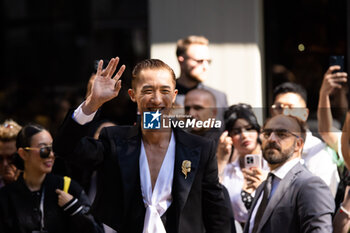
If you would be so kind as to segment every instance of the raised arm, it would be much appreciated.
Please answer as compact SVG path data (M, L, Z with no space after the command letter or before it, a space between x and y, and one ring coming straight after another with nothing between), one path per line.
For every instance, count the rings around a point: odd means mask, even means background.
M104 151L105 144L92 138L83 138L89 133L89 125L84 124L92 120L81 120L81 117L86 118L86 115L90 115L94 113L106 102L117 96L121 87L121 82L119 79L125 69L124 65L122 66L114 77L113 76L119 61L118 57L111 59L106 69L102 70L103 61L100 61L99 63L96 75L92 85L91 91L81 108L77 109L81 111L69 111L64 121L60 127L53 143L53 148L57 156L65 157L72 162L77 162L80 164L85 163L85 165L93 168L103 160L102 152Z
M341 141L341 148L345 164L348 169L350 168L350 142L349 138L350 126L350 112L347 112L346 118L344 123L342 132Z
M318 124L318 130L323 140L333 149L338 153L338 137L335 131L336 129L332 126L333 122L333 118L332 116L331 109L330 96L335 89L341 89L343 84L347 82L347 73L343 72L332 73L335 71L339 70L341 66L331 66L324 75L322 85L320 90L318 108L317 112Z
M95 112L106 102L112 99L117 96L121 88L121 80L119 80L125 69L125 65L122 65L119 70L113 78L113 75L119 62L119 58L117 57L111 59L106 69L102 70L103 62L102 60L99 61L98 68L96 73L96 77L93 82L91 92L82 107L83 114L89 115Z
M226 166L229 162L230 156L232 152L232 138L229 136L227 131L223 132L219 139L219 140L216 153L218 166L218 170L220 182L222 181L222 178L223 172Z

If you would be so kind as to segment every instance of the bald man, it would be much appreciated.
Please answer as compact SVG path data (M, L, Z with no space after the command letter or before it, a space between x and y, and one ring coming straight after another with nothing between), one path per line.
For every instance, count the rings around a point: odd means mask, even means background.
M262 148L263 156L268 163L270 170L267 180L262 183L256 191L255 196L250 211L248 220L245 226L244 233L280 233L313 232L324 233L332 232L332 215L334 211L334 200L331 192L323 180L309 172L300 162L302 152L306 135L305 123L298 118L292 116L278 115L268 120L265 124L262 131Z
M201 89L193 89L186 94L184 103L185 107L185 114L190 116L198 121L198 120L203 121L212 120L216 118L217 111L216 106L216 100L214 95L209 90ZM220 136L223 127L219 128L209 128L201 127L199 128L196 127L189 129L190 132L197 135L213 139L217 141Z

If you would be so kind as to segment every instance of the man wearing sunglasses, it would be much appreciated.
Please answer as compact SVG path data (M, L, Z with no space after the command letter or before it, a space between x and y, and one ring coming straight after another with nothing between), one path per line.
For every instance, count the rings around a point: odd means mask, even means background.
M334 197L335 197L338 185L340 180L336 163L337 153L325 143L315 136L312 133L308 128L307 130L302 156L301 154L302 162L309 170L313 174L320 177L329 187ZM273 97L274 103L271 108L271 116L275 116L281 114L294 116L306 123L309 114L309 110L307 107L307 92L303 87L297 84L289 82L281 84L274 89Z
M257 190L250 211L248 220L243 233L254 233L261 232L272 233L313 232L323 233L332 232L332 215L335 207L334 200L330 191L326 184L318 177L311 174L300 162L301 155L305 138L305 127L303 122L296 117L279 115L267 120L262 131L262 148L263 156L268 163L270 170L267 180L260 185Z
M178 93L175 104L180 107L184 107L184 102L185 96L189 91L196 88L200 88L208 90L214 94L216 101L216 106L218 110L216 116L218 120L223 120L224 109L228 107L226 94L220 91L203 84L208 75L209 65L211 64L211 60L209 50L209 43L208 39L203 36L196 36L192 35L182 39L179 39L177 43L176 55L180 66L180 77L176 81L176 88L178 89Z

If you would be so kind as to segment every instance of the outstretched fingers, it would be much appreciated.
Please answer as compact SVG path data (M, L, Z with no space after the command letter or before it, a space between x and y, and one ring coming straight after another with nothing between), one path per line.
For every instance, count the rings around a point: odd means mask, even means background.
M114 77L113 79L116 81L118 81L122 75L125 70L126 66L124 65L122 65L115 76Z
M109 78L113 78L112 77L116 69L120 59L118 58L120 57L115 57L117 58L112 58L111 61L113 60L113 62L111 66L107 71L108 73L107 77Z
M118 80L115 85L115 92L118 93L119 93L119 92L121 88L121 80Z
M106 77L106 78L110 78L113 74L115 70L116 64L115 66L116 59L114 58L112 58L109 62L106 68L103 70L102 75Z
M98 64L96 75L96 76L100 76L102 72L103 62L103 60L100 60Z

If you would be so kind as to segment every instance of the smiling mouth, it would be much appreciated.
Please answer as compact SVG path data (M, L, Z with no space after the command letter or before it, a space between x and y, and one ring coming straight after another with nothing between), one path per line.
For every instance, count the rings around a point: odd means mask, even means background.
M47 161L43 163L46 165L44 166L51 167L52 167L54 162L52 161Z

